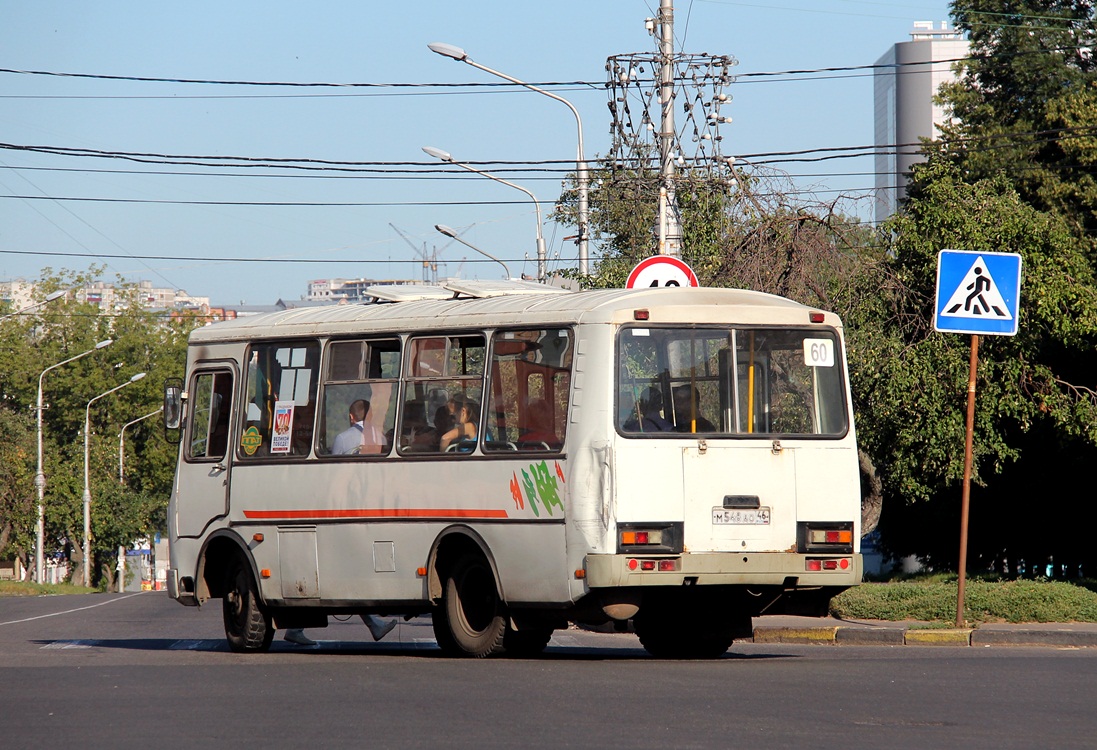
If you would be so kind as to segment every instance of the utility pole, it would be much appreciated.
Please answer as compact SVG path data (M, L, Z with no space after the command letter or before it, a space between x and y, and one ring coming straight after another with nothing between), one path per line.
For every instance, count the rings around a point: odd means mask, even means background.
M661 0L655 31L658 36L659 50L659 99L661 106L661 115L659 137L661 177L659 216L659 254L681 257L682 235L679 212L675 190L675 149L676 131L674 121L674 75L673 0Z

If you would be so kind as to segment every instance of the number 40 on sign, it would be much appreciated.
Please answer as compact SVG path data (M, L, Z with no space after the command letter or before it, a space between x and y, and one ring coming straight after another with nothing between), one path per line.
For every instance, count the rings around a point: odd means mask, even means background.
M675 257L662 255L647 258L636 265L630 273L625 288L678 287L695 287L699 286L696 274L686 263Z

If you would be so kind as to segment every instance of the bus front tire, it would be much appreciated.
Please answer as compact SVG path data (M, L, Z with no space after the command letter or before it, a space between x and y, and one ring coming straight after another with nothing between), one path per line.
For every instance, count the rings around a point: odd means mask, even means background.
M223 615L226 638L232 652L262 652L268 650L274 637L274 630L271 618L260 609L258 589L250 570L245 561L237 557L230 565L223 597Z
M482 658L501 651L506 631L506 620L491 568L481 557L465 556L458 559L448 572L443 592L443 600L434 617L434 628L438 644L447 655Z

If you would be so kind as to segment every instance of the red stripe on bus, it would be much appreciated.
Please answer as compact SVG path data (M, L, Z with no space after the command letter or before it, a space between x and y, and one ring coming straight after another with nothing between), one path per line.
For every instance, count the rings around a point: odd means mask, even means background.
M243 512L245 519L267 520L317 518L447 518L451 517L470 518L508 518L507 510L443 509L413 509L346 509L324 510L320 509L310 510L273 510L269 511L247 510Z

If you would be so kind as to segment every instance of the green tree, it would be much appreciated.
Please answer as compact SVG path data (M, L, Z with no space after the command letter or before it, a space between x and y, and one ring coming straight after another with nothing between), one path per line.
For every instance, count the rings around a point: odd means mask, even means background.
M1070 362L1087 359L1097 341L1097 290L1084 247L1064 220L1026 204L1003 175L968 183L954 165L932 157L927 165L917 168L906 205L884 227L890 239L888 268L894 283L881 287L880 307L852 311L851 356L861 439L878 462L888 497L901 499L886 511L880 525L889 546L898 553L923 555L938 564L955 564L957 515L963 466L969 338L931 331L937 253L941 248L1020 252L1023 262L1021 317L1016 337L982 337L977 388L974 482L980 487L973 495L972 553L989 564L994 560L1062 556L1087 546L1063 525L1086 528L1078 522L1091 505L1070 489L1075 479L1061 469L1066 461L1097 446L1097 393L1091 388L1092 372L1080 372ZM1039 513L1052 497L1055 512Z
M122 425L159 407L160 390L165 378L183 376L186 340L194 321L175 321L141 308L135 287L118 281L119 303L116 310L102 314L97 305L80 302L73 293L40 309L35 316L10 329L7 321L0 329L0 340L11 349L10 365L0 372L0 390L11 410L24 409L35 404L39 375L44 369L94 347L97 342L112 338L112 345L48 373L44 380L43 429L47 550L66 550L70 555L74 580L82 580L84 429L85 414L90 417L89 474L92 499L92 538L111 542L111 546L93 543L93 551L114 553L121 538L126 545L156 529L157 518L162 523L163 511L101 513L111 507L109 498L101 509L98 498L118 489L118 446ZM175 448L162 440L151 418L126 432L126 481L137 508L143 508L148 497L165 509L174 473ZM102 271L94 268L84 273L45 271L37 286L43 295L55 289L80 288ZM89 400L128 380L137 372L148 373L145 378L95 402L87 412Z
M17 558L26 566L33 555L35 537L32 531L36 524L36 496L33 482L36 466L34 421L29 412L17 411L7 404L0 404L0 435L4 436L0 443L0 559Z
M1040 210L1057 214L1086 245L1092 262L1097 256L1097 186L1092 167L1097 158L1097 64L1093 52L1097 43L1097 16L1093 0L954 0L952 14L957 27L970 36L971 56L958 66L959 78L941 89L940 100L950 112L954 121L942 128L943 136L933 149L961 168L967 181L989 178L1002 171L1024 201Z

